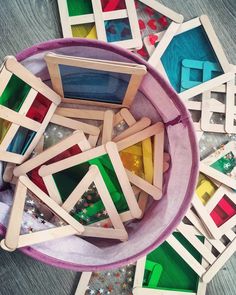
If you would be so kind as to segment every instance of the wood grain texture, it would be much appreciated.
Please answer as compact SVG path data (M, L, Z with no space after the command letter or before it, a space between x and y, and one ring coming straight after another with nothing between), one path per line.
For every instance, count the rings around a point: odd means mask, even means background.
M2 61L5 55L14 54L37 43L56 38L62 37L57 4L57 0L16 0L12 1L0 0L0 60ZM46 265L27 257L19 252L9 253L0 250L0 281L1 285L0 290L0 295L48 295L70 295L74 294L79 277L78 273L66 270L57 269ZM158 0L162 3L184 15L185 20L204 14L208 14L213 25L228 57L230 62L236 64L236 33L235 29L236 23L236 0L231 0ZM235 254L208 286L207 295L236 295L236 290L235 282L236 280L236 256Z

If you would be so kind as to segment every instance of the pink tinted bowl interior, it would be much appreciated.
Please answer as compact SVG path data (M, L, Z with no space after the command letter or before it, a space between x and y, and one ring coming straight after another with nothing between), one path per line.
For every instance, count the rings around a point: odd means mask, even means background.
M171 155L171 165L169 171L165 174L164 181L163 198L159 201L151 201L143 219L128 224L127 228L129 235L129 240L125 242L102 240L81 239L73 236L32 246L21 249L22 252L36 259L54 266L79 271L90 271L110 269L134 262L160 245L175 229L184 216L190 204L194 190L198 171L198 150L193 126L188 112L173 89L156 70L139 57L121 48L102 42L83 39L58 39L36 45L16 55L18 60L35 75L48 82L50 78L44 60L44 55L48 52L54 52L60 54L143 64L147 67L148 72L140 87L131 110L136 119L146 116L150 117L153 123L161 120L165 125L166 131L165 148ZM5 228L1 226L2 234Z

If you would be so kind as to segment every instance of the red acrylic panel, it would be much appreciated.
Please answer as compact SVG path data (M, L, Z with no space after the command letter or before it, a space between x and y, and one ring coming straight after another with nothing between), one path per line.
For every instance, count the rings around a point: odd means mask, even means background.
M116 11L114 10L126 9L126 5L125 0L101 0L102 8L103 12Z
M229 220L231 218L236 214L236 205L226 196L224 196L210 214L216 225L219 227Z
M44 183L42 177L39 176L38 172L42 165L48 165L62 160L78 154L82 152L78 145L74 145L65 151L59 154L53 158L39 166L34 169L28 173L28 175L32 182L35 184L43 191L47 194L48 194L48 192Z
M26 116L27 117L31 119L40 123L42 123L52 103L52 102L40 93L38 93L35 99L27 113Z

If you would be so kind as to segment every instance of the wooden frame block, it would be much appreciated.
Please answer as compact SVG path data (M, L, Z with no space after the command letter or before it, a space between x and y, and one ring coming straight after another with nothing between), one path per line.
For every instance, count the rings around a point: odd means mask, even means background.
M77 233L80 234L84 231L84 227L44 193L25 176L20 176L15 193L14 200L10 215L7 231L5 238L1 242L1 247L8 251L13 251L17 248L22 247L40 242L42 242L63 237L72 234L62 227L59 235L57 235L54 228L49 230L42 231L26 235L20 235L22 216L23 218L24 207L27 191L28 189L41 201L56 214L76 230Z
M138 260L136 266L133 294L136 295L141 295L145 294L150 295L173 295L171 294L182 295L186 294L193 295L205 295L206 291L206 283L205 283L200 280L199 281L198 285L197 292L194 292L185 290L181 291L173 290L167 290L163 288L159 287L160 288L156 289L149 287L143 287L144 273L145 273L147 256L144 256L144 257ZM155 282L158 287L158 283L159 279L157 274L155 277ZM162 272L165 272L165 269L162 269ZM202 263L204 264L204 260Z
M83 226L86 228L82 234L84 236L95 237L99 237L113 239L128 240L128 235L118 213L114 204L100 172L96 165L92 165L87 173L78 185L67 199L63 204L62 207L65 211L69 213L73 209L76 204L81 198L83 194L92 182L94 182L108 215L112 226L115 228L104 228L94 227L92 224L88 226Z
M118 149L119 151L143 141L153 136L154 136L154 167L153 185L149 182L136 175L130 171L126 170L128 176L131 183L138 187L145 192L151 195L155 200L159 200L162 195L162 176L164 168L163 165L164 157L163 159L164 153L164 125L159 122L139 132L117 142ZM155 168L156 167L160 167L160 170Z
M96 105L101 106L118 108L123 107L130 107L135 97L135 95L138 89L143 77L146 73L146 67L142 65L137 64L133 64L121 63L103 60L99 60L59 55L52 53L48 53L45 57L52 83L53 89L59 94L63 97L61 102L73 103L77 103L89 105ZM94 97L93 99L84 97L72 98L66 97L66 92L64 96L63 83L59 67L61 66L73 67L75 69L79 67L83 69L94 70L102 72L118 73L128 75L130 75L130 79L126 90L123 98L119 98L119 102L112 103L105 101L99 101ZM109 100L111 99L109 96Z
M88 140L92 147L96 146L100 133L100 129L97 127L86 123L80 122L76 120L58 115L59 114L54 114L50 122L51 123L58 125L75 130L80 130L89 135L88 138Z
M18 177L22 175L26 175L33 171L40 177L36 171L39 167L43 165L49 161L52 161L55 157L76 146L78 147L80 151L82 151L89 150L91 147L89 143L84 135L81 131L75 131L73 134L60 142L25 162L21 165L15 168L13 172L15 177ZM59 199L54 195L50 196L58 203L60 203L60 199ZM33 177L32 182L34 179Z
M116 136L111 141L118 142L123 139L134 134L135 134L140 131L146 128L151 125L151 120L147 117L143 117L133 125L128 128L125 130L120 134Z
M184 19L183 15L177 13L171 9L158 2L154 0L139 0L139 1L155 10L156 11L172 20L173 21L177 23L182 23Z
M222 147L200 162L200 171L205 174L226 185L232 188L232 189L236 189L236 183L234 177L234 159L236 152L236 143L235 141L231 141ZM232 157L232 162L231 160Z
M131 112L126 108L122 108L120 111L115 114L113 125L115 127L123 121L130 127L134 125L137 121L136 120L133 116Z
M183 92L179 93L179 96L185 101L199 94L214 88L223 83L230 81L233 77L232 68L227 59L224 53L221 45L207 16L203 14L200 18L196 18L186 22L182 24L180 28L177 33L177 35L187 32L198 27L202 27L206 34L211 44L215 54L222 69L223 73L217 77L211 79ZM164 32L161 32L157 34L160 41L156 49L148 43L148 39L145 39L145 45L147 48L148 52L152 54L149 60L149 63L159 70L165 77L169 80L168 76L161 61L161 59L170 42L168 42L168 34ZM153 48L155 50L152 52Z
M215 113L224 114L227 118L226 107L226 97L225 99L225 103L223 103L211 97L211 92L221 93L226 95L226 90L227 86L223 84L216 88L212 90L204 92L202 98L202 113L201 124L201 128L203 131L212 132L225 133L225 125L223 121L223 124L215 123L211 123L211 116Z
M58 107L56 111L56 115L61 116L72 119L80 119L96 121L102 121L103 125L99 127L95 127L99 130L99 133L103 128L102 129L103 126L108 124L110 127L110 130L107 129L105 133L105 130L102 135L102 141L106 140L105 139L104 136L108 134L108 138L106 138L107 141L111 141L112 133L111 126L110 126L111 116L113 116L115 121L115 117L114 112L113 114L111 110L97 110L73 108ZM95 147L97 143L99 136L99 134L97 135L93 135L91 134L88 139L92 147ZM83 122L79 122L78 121L77 125Z
M235 81L233 78L233 80L228 82L226 88L227 86L226 97L226 114L225 129L227 133L236 133L236 127L234 123L236 111L235 99L236 93L236 88Z
M204 224L204 225L213 238L219 239L231 229L235 226L236 222L236 215L231 212L233 208L229 207L228 203L219 204L221 200L221 203L226 196L233 205L234 205L236 214L236 207L235 192L223 185L221 185L213 194L205 205L201 201L197 195L194 196L192 203L194 208ZM218 226L215 222L211 214L214 213L214 209L219 205L223 212L228 216L222 224ZM231 215L229 216L227 214Z
M128 49L141 48L142 44L141 36L136 12L135 11L135 7L134 0L125 0L126 9L115 10L117 1L109 4L103 9L100 1L95 0L91 0L93 12L86 14L70 16L66 0L59 0L58 3L61 21L63 34L64 37L74 37L72 31L72 26L84 25L93 23L95 24L85 36L76 36L81 37L93 38L107 42L110 42L107 38L105 23L106 21L117 20L126 18L129 20L129 24L132 37L126 40L122 40L113 42L111 43L116 44Z
M80 154L61 161L47 166L41 167L39 171L39 175L44 178L43 179L47 188L51 195L55 194L55 184L53 187L53 180L52 175L56 173L88 161L104 155L108 154L110 160L112 164L117 177L129 208L129 214L130 219L135 218L140 218L142 213L139 207L129 181L127 177L125 177L126 174L118 153L115 143L110 142L105 145L100 146L96 148L86 151ZM56 194L59 195L58 189Z
M199 263L185 247L172 235L166 240L171 247L180 255L191 268L202 278L203 282L208 283L226 262L233 254L235 250L236 244L236 238L235 234L231 231L230 235L232 236L229 243L225 246L221 241L211 240L204 236L205 241L204 244L196 237L200 234L194 226L188 225L181 223L177 229L192 245L202 256L208 264L208 266L203 265ZM212 250L212 246L215 246L216 243L221 245L217 250L219 250L220 255L213 254Z
M18 62L12 55L6 58L0 74L1 78L0 89L0 96L6 94L2 99L0 110L1 125L2 129L0 148L0 160L20 164L28 158L40 139L48 124L57 106L61 100L60 96L58 95L39 79L32 74ZM21 96L21 101L14 100L14 106L13 104L12 95L16 94L9 92L14 90L9 83L16 85L21 88L18 95ZM39 113L42 109L35 107L34 103L38 104L44 102L44 112ZM17 87L15 91L19 92Z

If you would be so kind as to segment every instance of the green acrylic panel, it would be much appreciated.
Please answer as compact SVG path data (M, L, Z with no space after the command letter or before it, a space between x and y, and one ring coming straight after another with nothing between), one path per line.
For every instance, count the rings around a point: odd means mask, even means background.
M106 154L104 155L90 160L86 162L61 171L53 174L53 178L57 187L63 202L66 200L78 184L88 171L91 165L96 165L99 169L109 192L119 213L124 212L128 210L128 206L124 195L121 188L112 164L108 155ZM94 214L101 213L105 208L102 202L96 198L91 197L93 199L86 203L93 203L92 206L87 206L84 211L80 210L80 214L76 209L75 219L81 220L83 214L83 220L90 219ZM97 221L105 218L108 216L97 216ZM85 194L82 198L88 198ZM93 196L97 194L93 192ZM95 222L94 217L92 222Z
M0 144L1 144L10 127L12 123L8 121L1 118L0 119Z
M77 16L82 15L89 14L93 13L92 3L91 0L67 0L67 4L69 16Z
M158 286L154 289L164 290L168 290L186 292L196 292L198 287L199 279L198 275L197 275L183 259L167 242L165 242L147 256L147 260L155 262L162 266L163 270L159 279ZM185 248L201 263L201 256L198 252L185 238L181 233L174 233L175 238L178 239ZM148 284L150 273L145 272L143 284L144 288L148 288ZM199 240L203 241L202 236Z
M0 98L0 105L2 105L14 111L19 112L19 111L27 96L31 88L31 87L18 77L13 74L10 79Z
M212 164L210 166L215 169L227 175L231 175L230 174L236 165L236 160L234 155L233 152L229 152L229 153L225 155L221 158Z
M25 128L21 126L16 133L7 149L8 152L16 153L17 154L24 155L34 138L36 134L37 133L33 131Z

